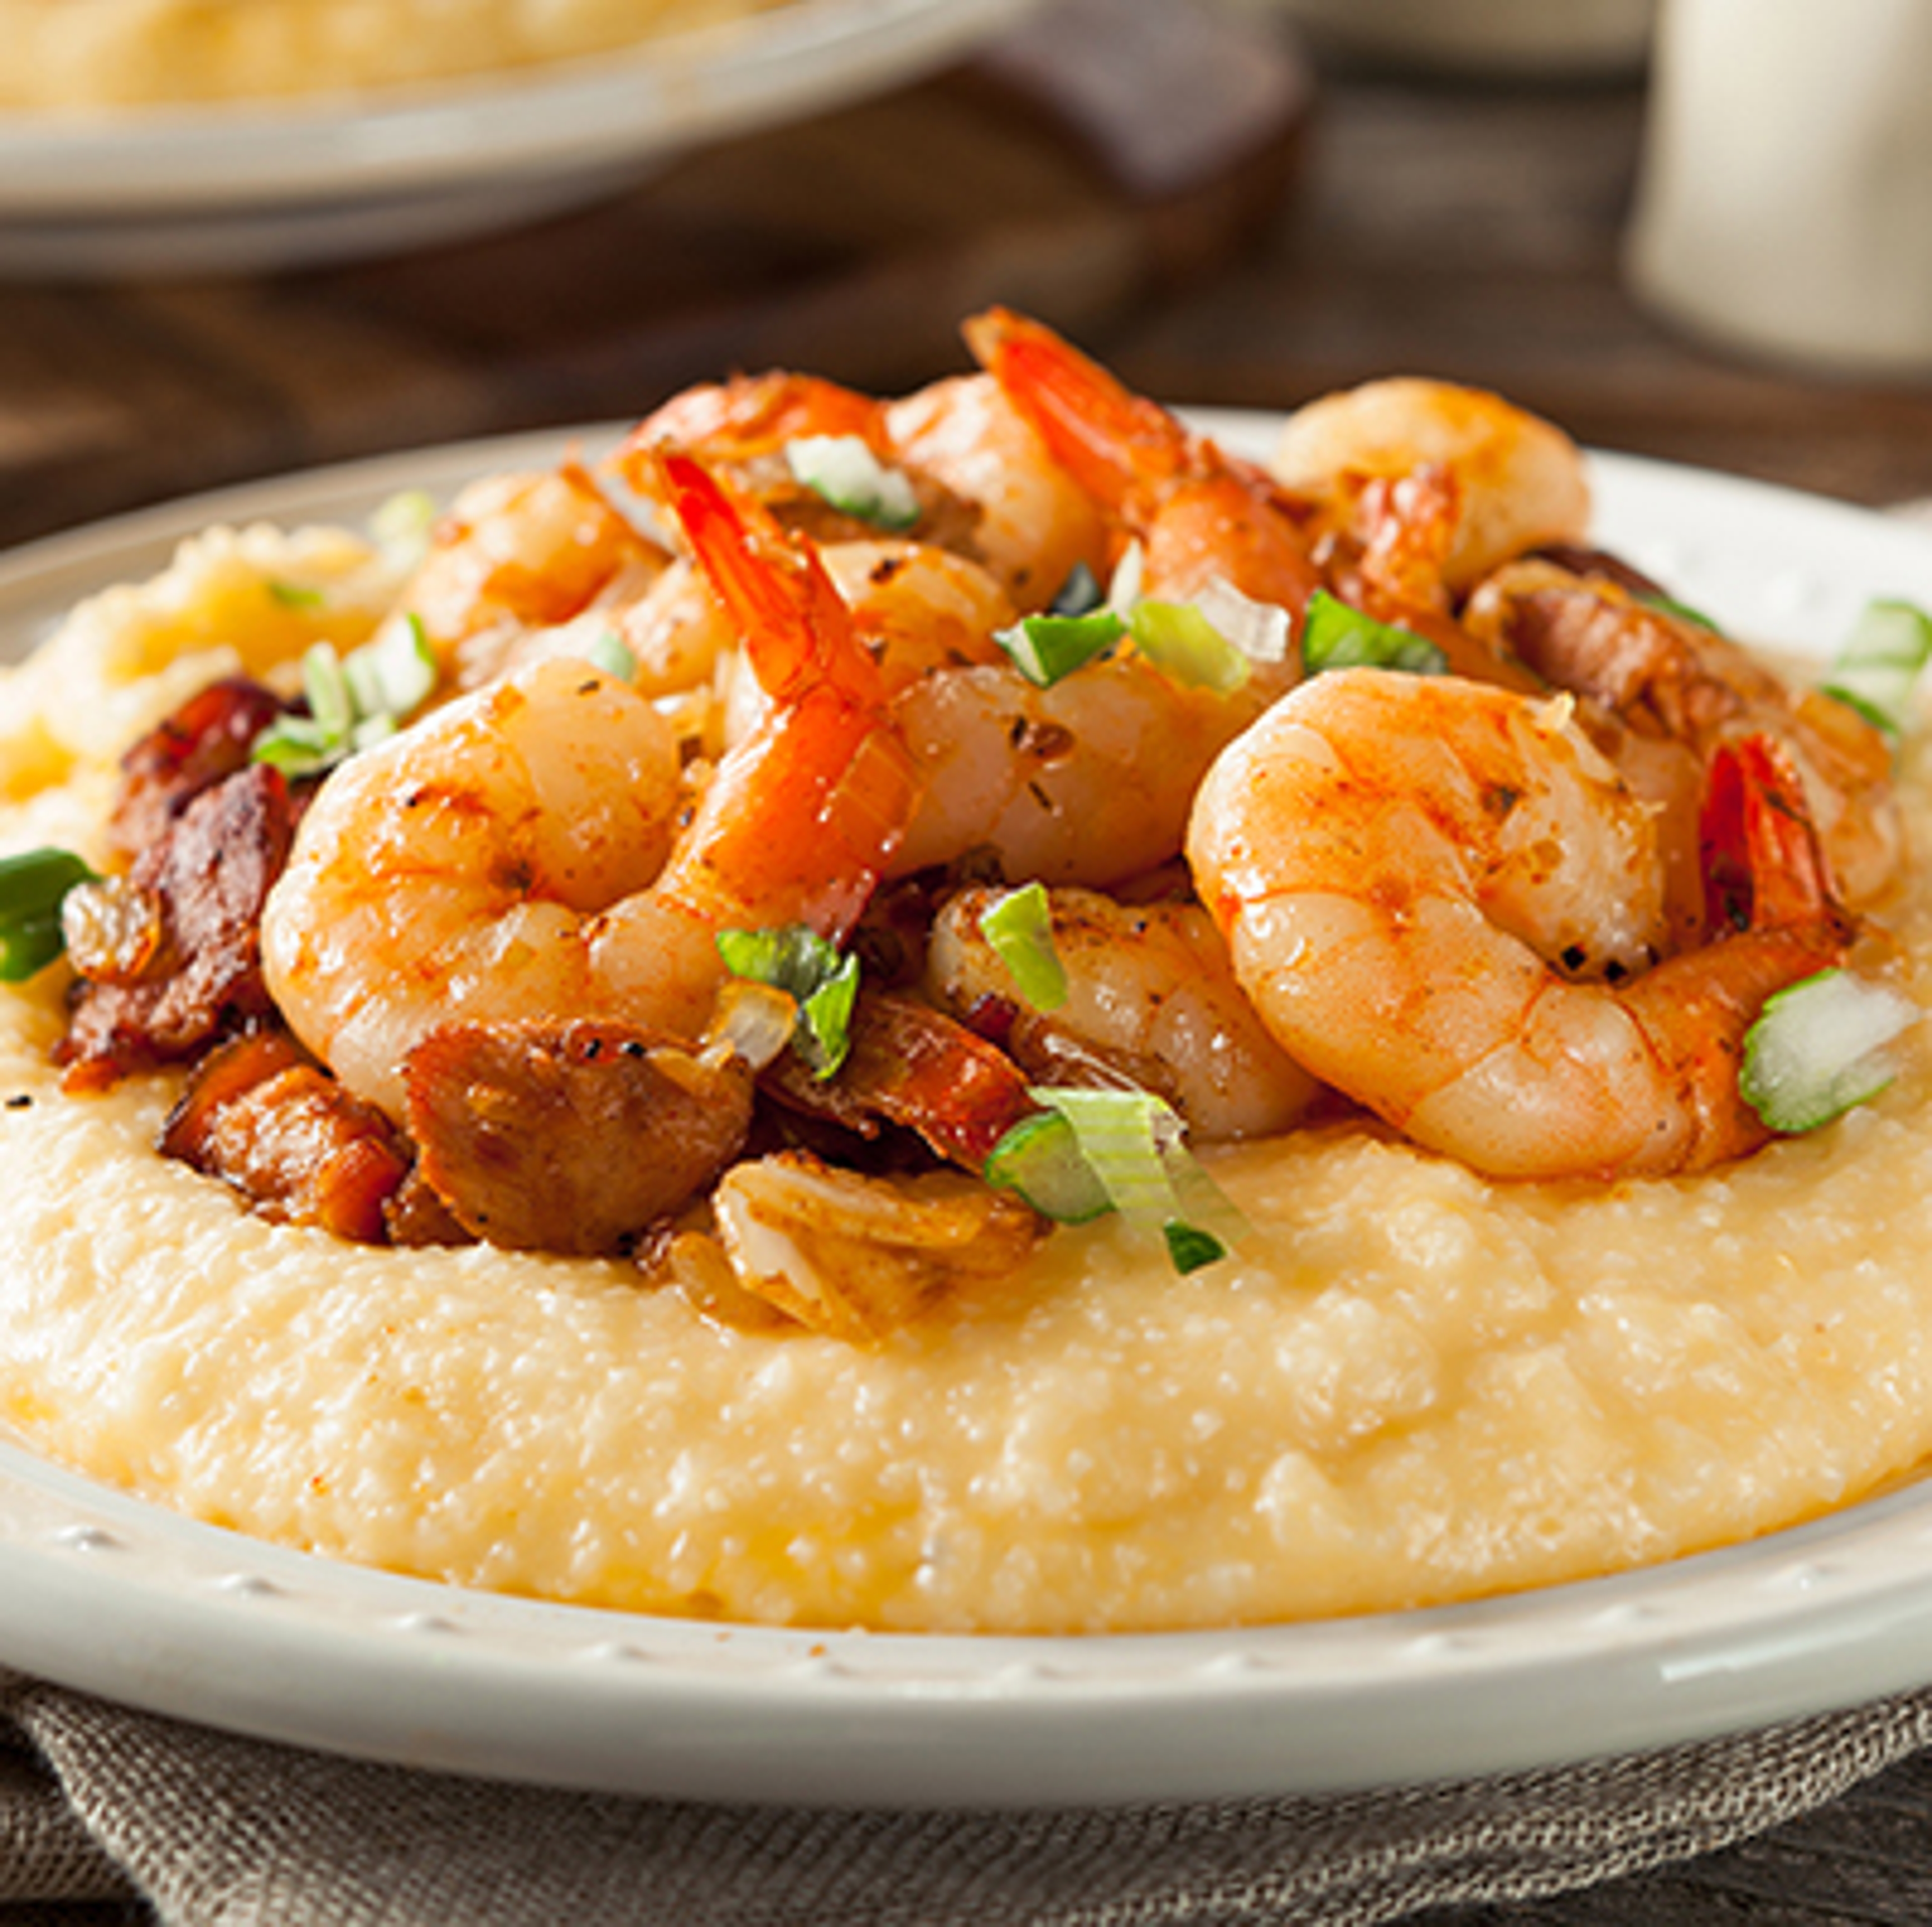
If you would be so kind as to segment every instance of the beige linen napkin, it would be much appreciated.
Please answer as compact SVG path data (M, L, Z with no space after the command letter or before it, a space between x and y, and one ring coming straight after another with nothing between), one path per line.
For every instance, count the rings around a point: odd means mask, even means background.
M1431 1906L1548 1895L1712 1850L1824 1803L1932 1740L1932 1691L1722 1740L1562 1769L1348 1796L1060 1812L865 1813L712 1806L585 1794L418 1772L259 1742L128 1710L12 1675L0 1678L0 1901L144 1897L166 1927L1118 1927L1157 1921L1180 1927L1370 1927Z

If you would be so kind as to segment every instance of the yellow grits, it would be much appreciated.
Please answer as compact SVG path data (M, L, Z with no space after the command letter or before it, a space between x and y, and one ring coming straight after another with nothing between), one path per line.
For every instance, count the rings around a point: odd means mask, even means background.
M46 1454L186 1512L320 1553L466 1584L632 1609L825 1626L1069 1631L1208 1626L1413 1606L1576 1578L1750 1536L1853 1500L1932 1449L1932 1081L1916 1035L1898 1084L1869 1108L1708 1176L1608 1186L1499 1184L1358 1129L1215 1154L1211 1166L1258 1233L1237 1259L1183 1279L1114 1223L1054 1233L1022 1275L978 1287L880 1347L720 1330L624 1265L471 1250L391 1251L260 1221L223 1188L149 1149L174 1085L142 1079L98 1099L62 1097L46 1056L60 1029L61 971L0 1000L0 1421ZM0 685L0 843L88 842L118 742L232 658L211 638L226 635L257 666L298 652L318 615L280 605L261 586L286 575L323 586L340 640L380 601L368 557L346 537L206 537L160 584L84 607L44 655ZM1922 870L1886 920L1904 941L1907 987L1932 997L1932 887ZM1932 755L1916 748L1903 774L1916 845L1932 846Z

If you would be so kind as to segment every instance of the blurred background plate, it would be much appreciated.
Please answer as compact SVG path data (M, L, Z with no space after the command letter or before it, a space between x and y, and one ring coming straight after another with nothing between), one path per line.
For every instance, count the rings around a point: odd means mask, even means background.
M218 272L314 264L476 234L598 197L680 152L847 102L940 65L1029 11L1035 0L796 0L796 5L713 29L660 38L621 54L534 68L490 80L384 93L74 115L0 114L0 272L35 275Z

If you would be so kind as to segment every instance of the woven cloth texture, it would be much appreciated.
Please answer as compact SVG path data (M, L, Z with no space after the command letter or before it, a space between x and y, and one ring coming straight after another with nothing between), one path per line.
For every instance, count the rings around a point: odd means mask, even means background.
M1176 1927L1371 1927L1435 1905L1547 1895L1711 1851L1820 1805L1932 1741L1932 1692L1744 1735L1586 1765L1462 1782L1325 1797L1022 1814L844 1812L680 1804L518 1786L350 1760L244 1739L125 1709L17 1676L0 1676L0 1904L142 1896L168 1927L1120 1927L1160 1922Z

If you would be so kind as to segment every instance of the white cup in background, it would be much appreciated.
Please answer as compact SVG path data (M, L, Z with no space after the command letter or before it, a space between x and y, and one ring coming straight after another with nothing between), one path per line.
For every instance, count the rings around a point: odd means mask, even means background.
M1625 258L1633 289L1660 314L1718 344L1845 372L1932 373L1932 0L1663 0L1642 177Z

